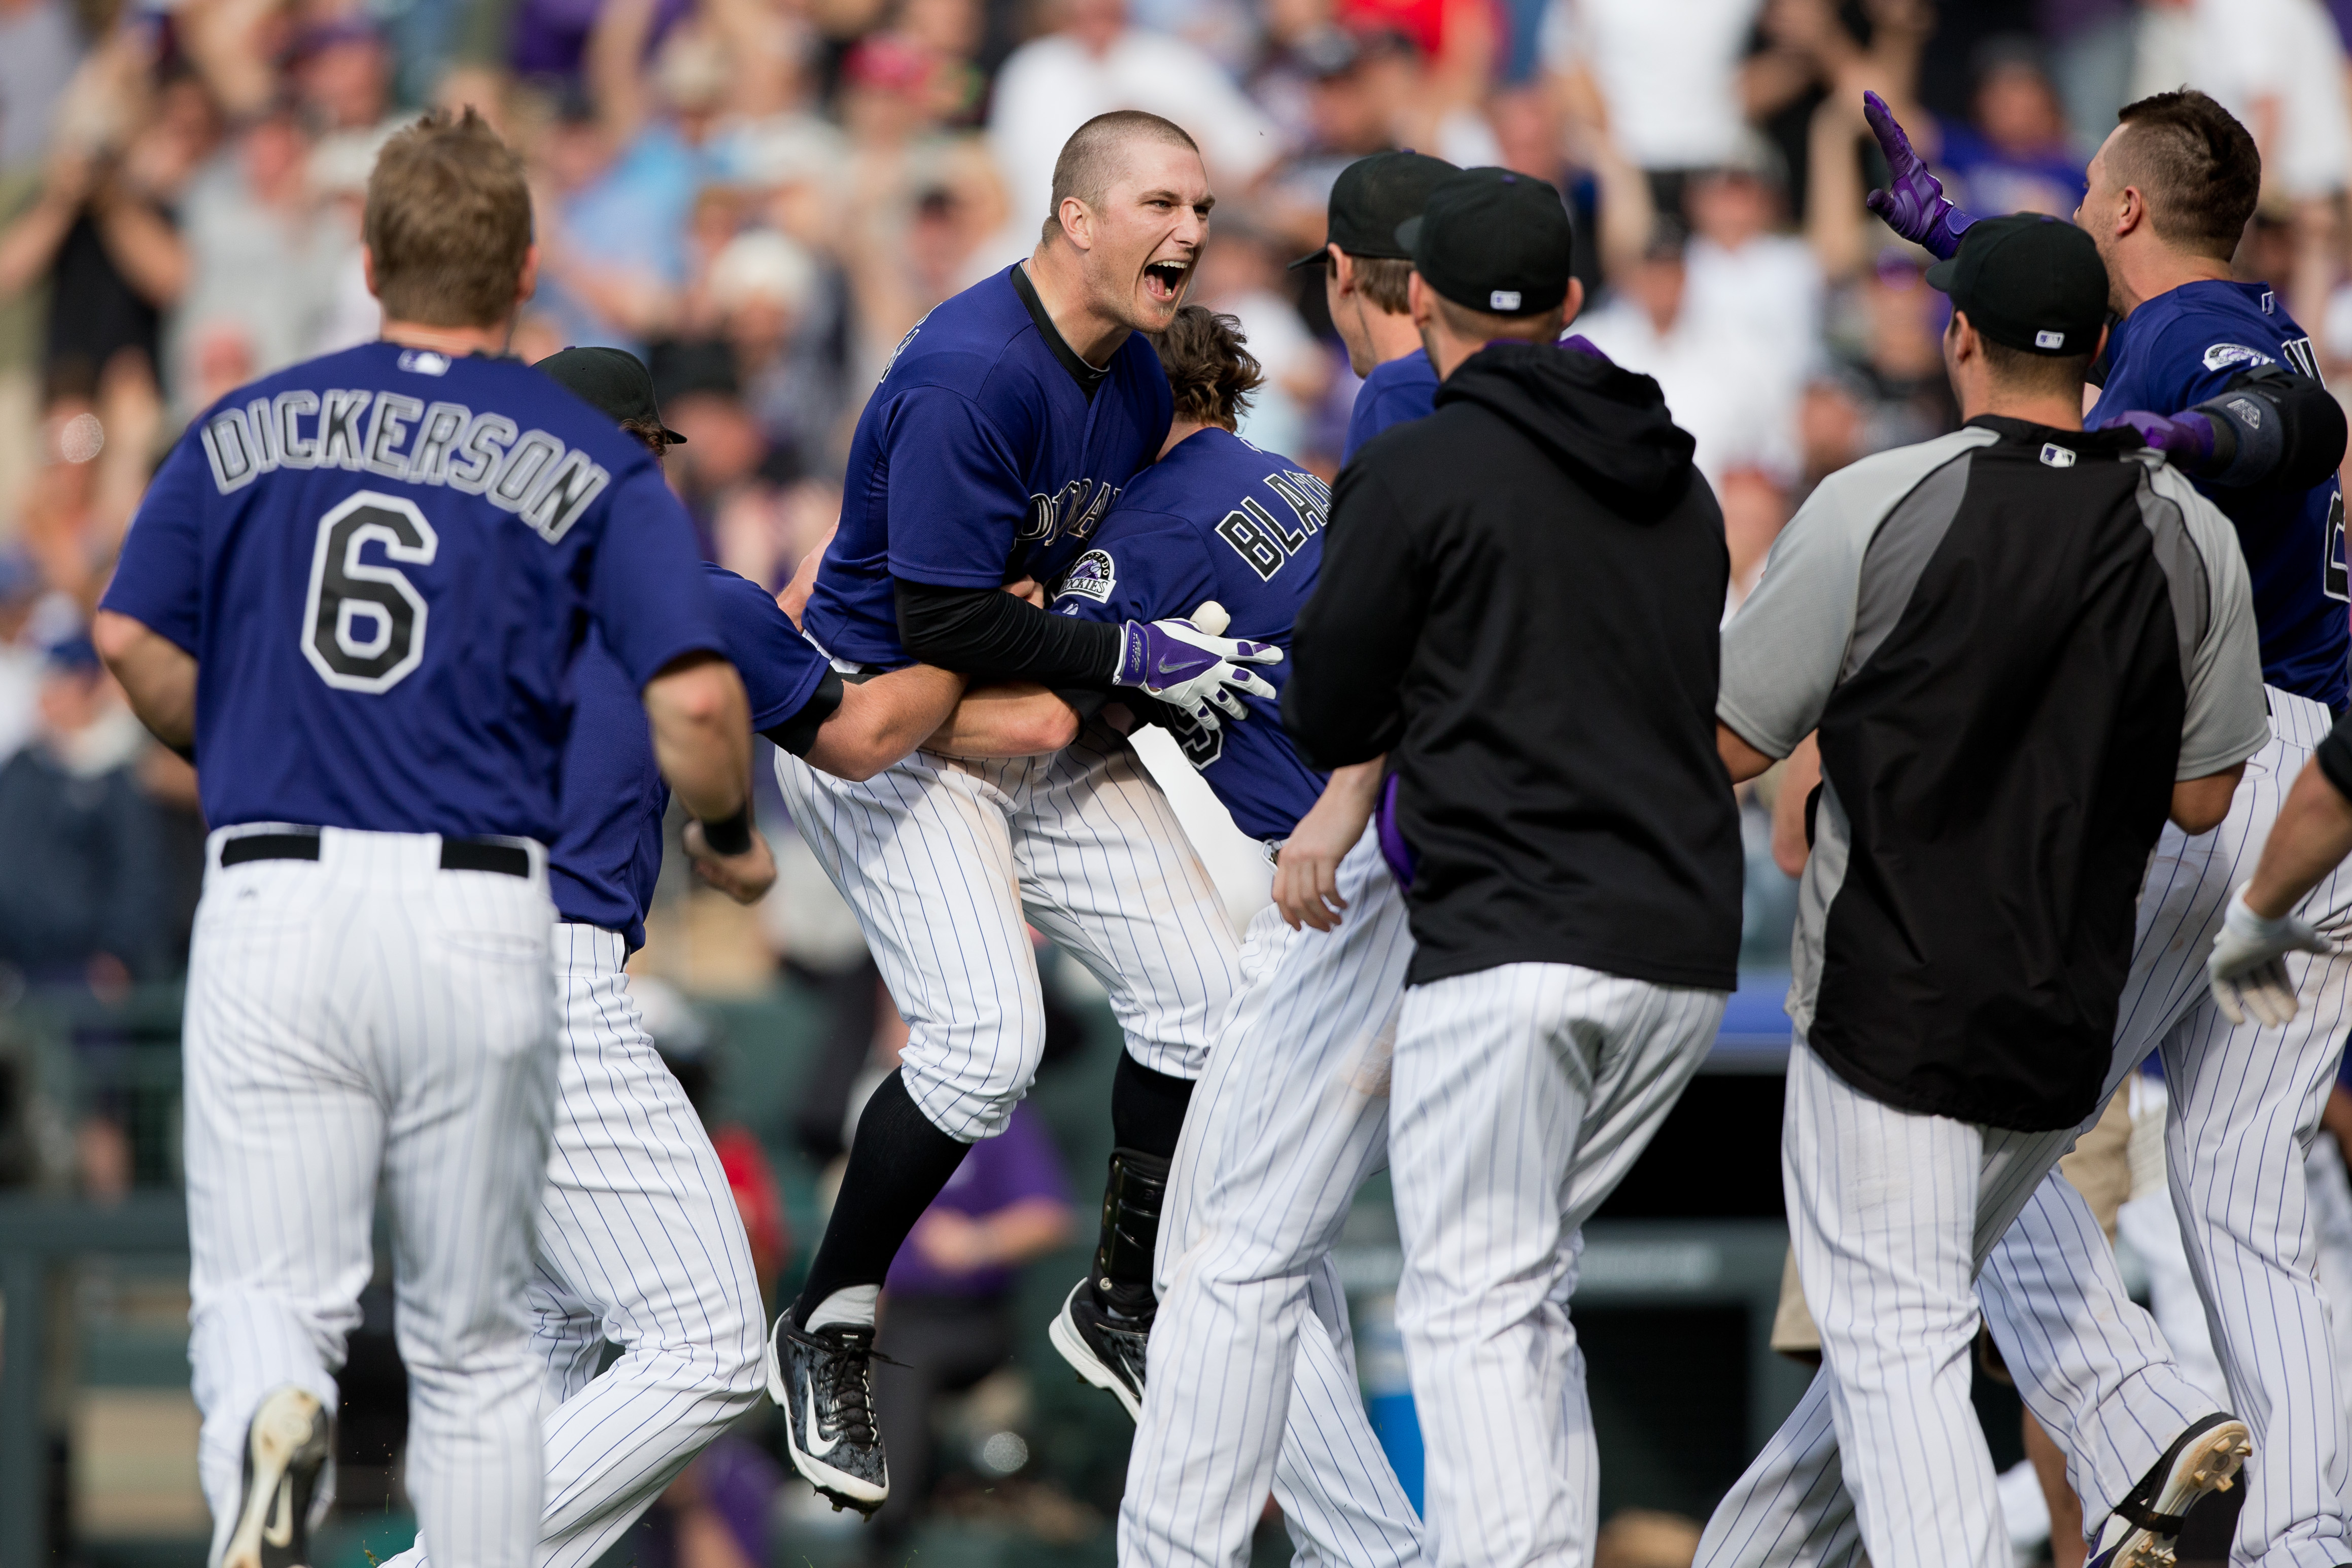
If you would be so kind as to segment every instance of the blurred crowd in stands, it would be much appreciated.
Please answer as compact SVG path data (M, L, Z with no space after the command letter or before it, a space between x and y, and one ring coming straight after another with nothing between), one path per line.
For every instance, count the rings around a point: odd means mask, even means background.
M2087 158L2127 98L2189 80L2217 94L2249 123L2265 152L2266 195L2242 256L2315 332L2327 365L2352 363L2343 195L2351 148L2344 59L2352 0L0 0L0 960L9 983L111 986L173 975L184 951L201 827L188 768L145 741L89 653L82 625L155 461L190 415L251 376L373 335L356 221L374 148L421 105L475 104L528 155L539 195L540 286L514 346L528 360L572 343L616 343L646 358L683 446L670 464L714 559L774 584L833 520L848 430L894 344L938 301L1027 252L1045 214L1053 158L1069 130L1103 109L1149 108L1200 138L1220 201L1194 298L1239 318L1270 379L1244 434L1329 473L1356 384L1325 313L1319 271L1286 268L1319 244L1329 183L1349 160L1398 145L1554 180L1579 218L1588 337L1622 362L1656 375L1725 505L1738 595L1796 504L1827 471L1953 423L1937 347L1945 302L1860 198L1882 172L1859 110L1865 87L1885 96L1971 211L2072 210Z

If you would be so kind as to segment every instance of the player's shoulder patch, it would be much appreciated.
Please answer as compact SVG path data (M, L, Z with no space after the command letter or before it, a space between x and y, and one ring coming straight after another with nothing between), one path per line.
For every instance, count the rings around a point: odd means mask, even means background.
M1097 548L1088 549L1077 558L1056 586L1055 598L1079 597L1099 603L1107 602L1117 584L1116 561L1108 550Z
M2202 355L2202 362L2208 371L2217 371L2233 368L2272 364L2276 362L2272 355L2245 345L2229 342L2217 342L2206 348Z

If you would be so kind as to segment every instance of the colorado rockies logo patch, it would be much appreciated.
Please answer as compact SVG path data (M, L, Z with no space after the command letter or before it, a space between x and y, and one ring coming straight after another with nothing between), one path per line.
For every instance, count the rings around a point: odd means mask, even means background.
M1082 554L1066 574L1056 588L1055 598L1076 596L1099 603L1107 602L1116 585L1116 566L1112 556L1106 550L1095 548Z
M2210 345L2202 354L2202 362L2208 371L2219 371L2236 366L2256 366L2275 362L2271 356L2249 346L2226 342Z

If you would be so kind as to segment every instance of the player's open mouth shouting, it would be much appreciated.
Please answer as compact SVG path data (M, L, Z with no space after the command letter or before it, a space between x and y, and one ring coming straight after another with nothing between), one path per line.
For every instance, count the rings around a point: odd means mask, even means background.
M1192 269L1192 257L1187 256L1181 258L1156 260L1145 267L1143 284L1145 291L1153 300L1165 302L1171 308L1179 304Z

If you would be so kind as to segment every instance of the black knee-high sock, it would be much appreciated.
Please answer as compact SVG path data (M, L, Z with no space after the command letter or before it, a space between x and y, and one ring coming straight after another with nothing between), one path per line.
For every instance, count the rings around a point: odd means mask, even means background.
M842 1186L803 1290L790 1310L797 1324L835 1291L846 1287L881 1284L890 1264L914 1225L959 1167L970 1146L940 1130L914 1103L896 1071L877 1088L859 1118Z
M1111 1109L1115 1145L1166 1160L1172 1158L1195 1082L1146 1068L1123 1050L1114 1077Z

